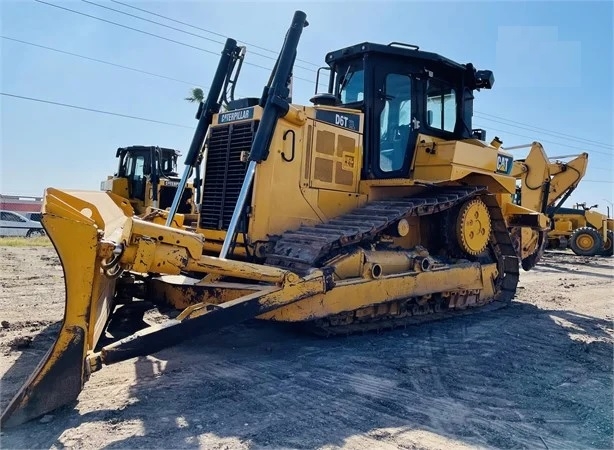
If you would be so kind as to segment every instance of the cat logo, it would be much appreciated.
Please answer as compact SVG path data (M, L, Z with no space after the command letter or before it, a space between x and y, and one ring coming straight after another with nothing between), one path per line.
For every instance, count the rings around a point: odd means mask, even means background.
M496 170L497 172L502 173L509 174L511 171L513 163L513 158L510 156L502 155L500 153L497 157Z

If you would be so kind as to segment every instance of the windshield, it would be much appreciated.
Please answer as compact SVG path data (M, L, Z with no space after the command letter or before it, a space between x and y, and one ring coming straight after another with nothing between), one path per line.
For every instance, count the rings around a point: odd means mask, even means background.
M161 174L166 176L171 175L176 175L176 164L177 158L174 152L162 152L160 164Z
M141 178L147 175L150 175L150 155L148 151L137 150L133 151L125 151L120 154L120 164L118 174L117 176L131 178Z
M364 97L364 72L362 60L341 66L337 77L339 85L338 87L339 97L342 104L354 103L363 101Z

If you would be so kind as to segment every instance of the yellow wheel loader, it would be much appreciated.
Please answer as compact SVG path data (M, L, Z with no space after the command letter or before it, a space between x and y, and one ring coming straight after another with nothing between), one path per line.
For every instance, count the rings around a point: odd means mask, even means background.
M116 156L118 160L118 171L101 183L100 190L110 192L129 200L136 215L153 214L158 210L164 210L171 207L180 181L177 170L177 160L180 154L177 150L155 146L134 146L117 148ZM198 171L195 185L186 185L177 210L187 222L197 220L194 189L198 190ZM199 171L199 165L194 169Z
M588 153L584 152L576 155L567 155L555 157L548 157L539 141L529 144L506 148L507 152L522 148L531 148L525 158L514 160L512 174L517 178L517 186L514 198L514 203L547 214L550 219L550 226L553 227L554 221L553 217L556 212L576 188L586 173L588 162ZM551 243L550 235L547 231L515 227L512 236L514 244L518 251L527 256L522 259L522 265L526 268L532 267ZM491 144L500 147L501 141L496 137ZM566 163L561 160L571 158Z
M599 205L588 206L584 203L576 203L573 208L560 208L556 211L552 211L554 228L548 233L549 249L570 248L577 256L612 256L614 252L614 220L599 212L591 210Z
M54 345L4 411L1 420L3 426L21 423L75 400L92 372L139 355L148 355L189 338L250 319L291 323L320 334L331 335L396 327L493 310L508 305L516 293L521 259L533 254L513 247L512 230L518 228L544 232L550 228L546 214L514 202L516 187L512 155L485 142L484 132L471 129L474 92L493 87L494 74L406 44L359 43L325 55L328 91L314 94L309 105L292 104L289 89L300 36L307 25L305 13L296 11L271 75L260 97L228 100L226 112L219 112L229 86L236 78L244 50L232 39L227 40L205 101L199 106L198 121L173 203L161 224L138 216L128 200L111 192L46 189L42 222L60 257L65 276L66 308L61 330ZM189 175L198 164L204 165L202 193L196 228L177 226L178 209ZM180 313L164 323L141 328L143 311L150 305L176 308Z

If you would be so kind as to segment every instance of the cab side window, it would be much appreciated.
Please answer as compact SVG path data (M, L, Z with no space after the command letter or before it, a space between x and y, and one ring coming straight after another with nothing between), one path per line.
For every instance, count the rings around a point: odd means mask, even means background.
M453 132L455 128L457 116L456 111L456 94L454 88L450 85L440 80L434 79L429 79L427 83L427 125L432 128L444 131Z
M341 88L340 95L341 104L346 104L364 101L364 70L358 69L347 73Z
M411 80L409 76L398 74L390 74L386 77L385 88L385 104L380 116L380 151L379 166L382 171L387 172L400 170L403 166L406 154L410 131L411 103Z

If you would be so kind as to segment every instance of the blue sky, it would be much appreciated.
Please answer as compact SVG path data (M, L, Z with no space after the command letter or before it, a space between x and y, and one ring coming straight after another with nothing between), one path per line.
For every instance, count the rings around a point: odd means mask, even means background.
M425 2L409 1L385 2L334 2L136 1L125 0L133 5L277 52L295 9L306 11L310 25L302 35L297 64L312 70L323 63L325 52L363 41L381 42L404 41L447 56L462 63L470 62L495 72L495 89L476 93L474 126L487 129L489 139L497 134L507 147L540 140L550 156L573 154L585 149L590 155L588 174L566 205L576 202L598 203L604 212L608 201L614 202L612 178L613 162L613 3L608 1ZM1 0L2 36L42 45L182 80L172 81L82 59L5 39L1 39L1 92L32 97L169 122L183 127L150 123L0 96L2 141L1 192L7 194L40 195L46 187L98 189L101 181L116 170L115 148L128 145L161 145L187 151L195 124L195 106L183 100L192 85L209 85L224 38L157 18L113 2L92 0L99 4L180 28L219 42L214 42L175 31L79 1L43 0L182 42L201 50L159 39L30 0ZM238 84L239 95L259 96L270 72L251 65L245 65ZM294 86L294 102L307 104L315 86L313 81L296 80ZM246 63L271 67L274 61L253 53L275 57L275 53L248 46ZM314 71L296 68L295 76L315 81Z

